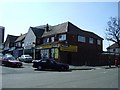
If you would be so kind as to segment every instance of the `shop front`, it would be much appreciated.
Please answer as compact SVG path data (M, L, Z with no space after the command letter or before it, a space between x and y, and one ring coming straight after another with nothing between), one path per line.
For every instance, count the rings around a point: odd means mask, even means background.
M66 46L62 44L48 44L46 45L42 45L38 48L40 48L40 52L41 58L52 58L59 61L60 62L71 64L72 63L72 59L75 59L71 56L73 56L73 54L77 53L77 48L79 48L75 45L68 45Z

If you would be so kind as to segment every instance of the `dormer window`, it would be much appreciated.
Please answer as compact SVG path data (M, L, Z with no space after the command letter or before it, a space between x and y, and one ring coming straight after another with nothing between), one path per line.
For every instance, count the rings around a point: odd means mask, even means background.
M63 34L59 35L59 41L67 40L66 39L66 34Z
M55 38L53 35L51 38L51 42L54 42Z
M49 43L49 38L44 38L43 41L44 45L46 43Z

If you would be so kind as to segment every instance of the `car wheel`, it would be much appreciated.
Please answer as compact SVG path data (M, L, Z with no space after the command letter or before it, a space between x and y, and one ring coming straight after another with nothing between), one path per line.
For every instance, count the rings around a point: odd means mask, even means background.
M41 70L43 68L40 66L38 66L38 70Z

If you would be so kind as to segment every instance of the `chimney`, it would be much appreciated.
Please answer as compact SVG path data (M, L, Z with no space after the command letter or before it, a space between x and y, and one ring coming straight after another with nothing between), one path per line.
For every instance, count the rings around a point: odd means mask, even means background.
M45 28L45 31L48 32L49 30L49 25L47 24Z

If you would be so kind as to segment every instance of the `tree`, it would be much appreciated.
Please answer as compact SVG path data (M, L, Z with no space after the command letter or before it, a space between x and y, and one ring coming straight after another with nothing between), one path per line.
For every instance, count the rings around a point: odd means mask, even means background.
M107 25L108 23L108 27L106 29L106 38L109 42L110 41L114 42L118 44L118 47L120 47L120 18L112 17L111 16L110 21L108 21Z

